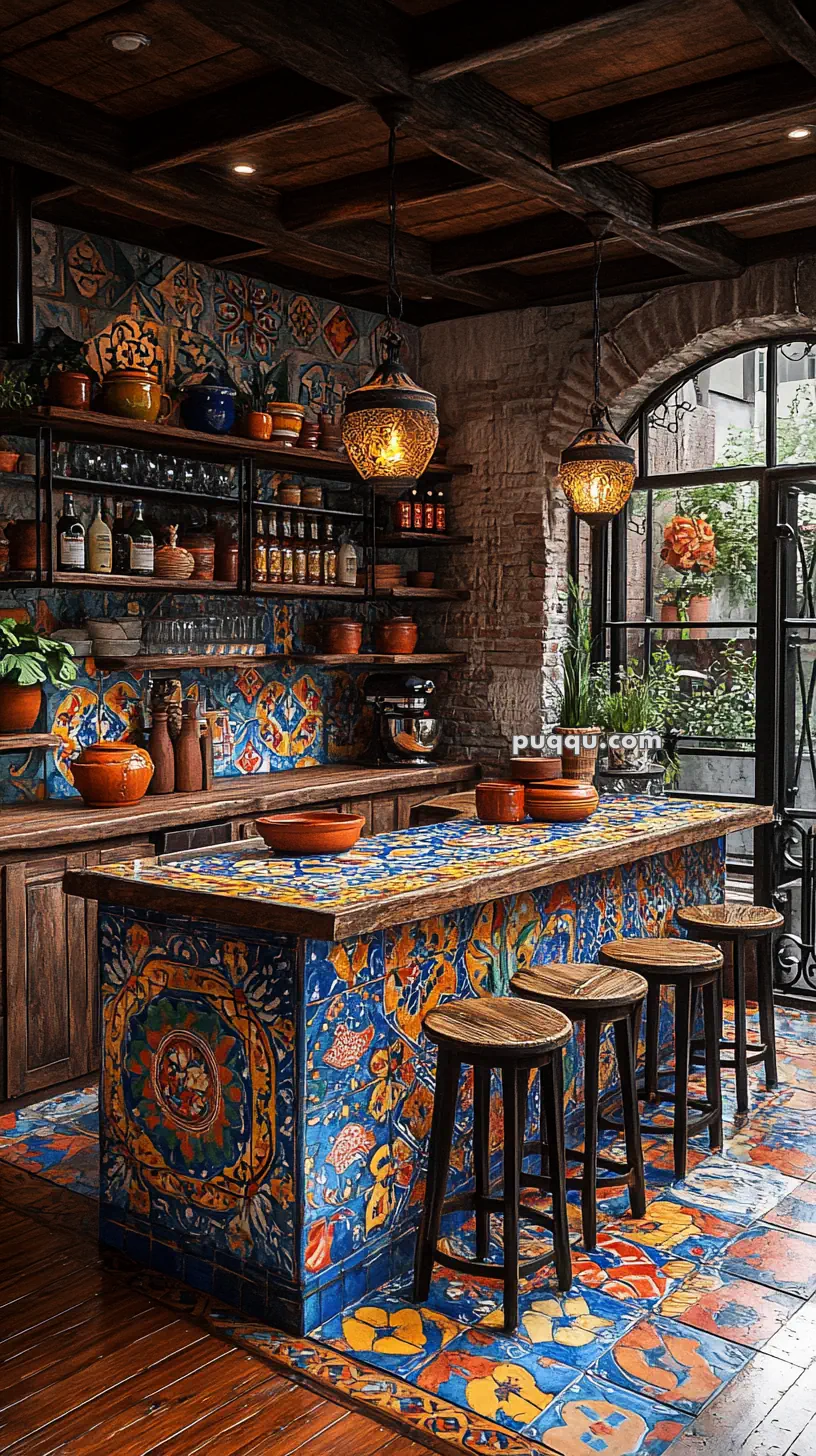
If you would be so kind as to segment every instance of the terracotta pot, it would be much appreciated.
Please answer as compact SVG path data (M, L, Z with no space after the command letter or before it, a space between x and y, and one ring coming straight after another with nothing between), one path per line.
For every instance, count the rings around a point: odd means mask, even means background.
M215 553L215 539L212 534L205 532L189 532L183 536L178 544L192 556L195 562L195 566L191 579L210 581L214 580Z
M525 792L523 784L503 781L488 781L477 783L475 794L477 815L482 822L493 824L513 824L522 822L525 816Z
M511 759L511 768L514 778L526 782L540 782L562 777L563 772L561 757L545 757L523 756Z
M34 453L27 452L19 455L16 464L16 472L23 475L34 476L36 472L36 457Z
M84 410L89 410L91 406L92 381L89 375L80 371L56 371L49 376L46 382L46 392L48 403L58 406Z
M545 783L528 785L525 791L525 808L530 817L539 822L581 822L597 810L599 799L598 793L592 785L578 782L572 779L554 779Z
M342 436L342 426L340 422L336 422L323 414L319 422L319 448L330 453L339 453L343 447Z
M164 406L164 414L170 413L171 405L170 397L163 393L158 380L148 369L140 367L111 369L102 379L102 411L116 416L138 420L155 424Z
M350 655L359 653L362 641L363 632L362 623L351 618L330 618L323 623L323 633L324 649L326 653Z
M304 420L299 434L298 443L298 448L309 448L314 449L318 448L319 438L319 426L317 422Z
M74 783L86 804L93 807L103 807L138 802L144 797L154 773L153 761L145 750L130 742L123 741L116 743L98 743L82 749L78 758L72 762L71 767Z
M660 612L660 619L661 623L678 622L678 610L676 602L662 602ZM676 640L679 638L679 631L675 630L668 630L661 634L663 641Z
M266 816L256 821L256 828L268 846L279 853L294 856L343 852L353 847L365 826L365 818L361 814L326 811L305 811L307 812Z
M16 471L19 458L19 453L15 451L5 450L0 450L0 472L9 473Z
M561 726L555 730L560 735L579 737L580 745L577 751L567 745L562 737L561 759L564 778L575 780L591 785L594 778L601 732L599 727L572 728Z
M34 729L39 713L42 700L42 689L40 685L24 686L0 679L0 733L24 733Z
M251 410L244 413L242 424L243 432L247 438L259 440L269 440L271 436L273 427L273 419L271 413L265 411Z
M292 448L297 443L305 413L305 407L299 404L291 402L273 402L270 407L273 422L272 429L272 437L276 444Z
M379 652L391 654L412 654L416 648L418 636L418 625L409 617L396 617L376 623L374 630L375 649Z
M708 622L710 615L711 597L695 594L690 597L688 605L688 622ZM698 628L692 628L689 635L691 639L705 639L708 635L706 630Z
M9 521L4 529L9 542L9 570L14 571L35 571L37 567L37 524L35 520L25 520ZM45 522L41 522L39 526L41 566L46 564L48 550L47 526Z
M239 551L238 544L233 541L216 542L214 571L216 580L233 583L237 583L239 566Z

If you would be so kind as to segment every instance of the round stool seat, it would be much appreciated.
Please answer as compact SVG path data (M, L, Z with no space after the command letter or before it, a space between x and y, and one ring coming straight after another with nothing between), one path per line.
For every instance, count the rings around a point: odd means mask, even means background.
M658 976L665 981L709 971L716 972L723 966L723 954L717 947L706 943L675 937L634 937L610 941L600 948L599 959L604 964L640 972L647 978L651 975Z
M637 972L591 963L564 962L527 968L516 973L511 980L511 989L522 998L539 999L550 1005L553 1001L571 1017L578 1019L589 1011L605 1012L632 1006L644 999L648 990L646 981Z
M699 936L710 934L712 939L729 939L739 936L749 938L768 934L782 928L784 924L784 916L772 907L749 904L721 904L717 903L684 907L675 911L675 917L679 925Z
M509 1056L523 1058L539 1056L563 1047L572 1033L572 1025L567 1016L555 1009L523 1002L513 997L488 997L454 1000L433 1010L424 1019L423 1030L431 1041L452 1050L477 1054L482 1058Z

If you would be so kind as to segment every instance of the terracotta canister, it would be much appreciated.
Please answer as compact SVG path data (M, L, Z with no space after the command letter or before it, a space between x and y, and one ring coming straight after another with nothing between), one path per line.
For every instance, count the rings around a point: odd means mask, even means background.
M536 821L551 822L579 822L589 817L597 808L599 800L598 793L592 785L565 778L550 780L544 783L528 784L525 791L525 806L528 814Z
M362 641L363 630L362 625L359 621L349 618L337 618L328 619L324 624L323 636L324 642L324 650L329 654L355 655L359 653Z
M153 762L155 770L149 792L154 795L173 793L175 786L175 764L173 744L169 734L168 723L168 715L166 709L154 708L152 712L152 725L148 745L150 756Z
M418 637L418 627L411 617L395 617L376 623L374 630L374 639L376 650L383 653L396 654L410 654L414 652Z
M46 392L48 403L58 406L84 410L89 410L91 405L91 392L92 382L90 376L80 371L56 371L49 376L46 382Z
M305 407L297 403L289 402L272 402L270 409L273 421L272 438L277 445L288 447L296 446L305 414Z
M181 547L192 555L195 562L195 568L192 574L192 580L201 580L212 581L214 577L215 553L215 539L213 534L205 532L189 532L184 535L180 542Z
M525 804L525 792L523 784L503 781L483 781L477 784L475 792L477 815L482 822L493 824L513 824L522 822L526 815Z
M9 544L9 570L14 571L35 571L37 567L37 523L33 518L8 522L4 528ZM48 544L46 523L41 522L39 527L40 539L40 561L43 566L47 559Z
M250 410L245 412L242 422L244 434L247 438L261 440L269 440L272 434L273 422L272 415L267 411Z
M320 415L319 426L319 448L330 453L338 453L343 449L342 434L342 426L340 422L336 422L330 415Z
M138 802L144 797L153 775L153 763L147 751L126 740L115 743L99 743L85 747L71 765L74 783L86 804L95 808Z
M0 681L0 733L18 733L29 732L35 727L42 700L42 687L38 684L24 686L13 682Z
M139 420L148 423L155 423L164 405L164 414L169 413L171 402L168 396L162 392L158 379L146 368L136 366L129 368L113 368L102 379L102 408L104 412L121 417Z

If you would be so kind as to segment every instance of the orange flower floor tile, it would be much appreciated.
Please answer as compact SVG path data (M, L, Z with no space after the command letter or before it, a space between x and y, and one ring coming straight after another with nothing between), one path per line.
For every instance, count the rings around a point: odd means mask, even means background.
M816 1015L778 1007L779 1087L767 1092L761 1066L751 1071L751 1110L745 1119L735 1117L732 1074L724 1073L726 1123L724 1148L712 1155L704 1137L692 1145L687 1179L672 1182L671 1143L652 1136L645 1145L649 1202L645 1219L631 1220L625 1192L603 1198L597 1249L582 1249L578 1201L570 1205L574 1282L568 1293L558 1293L549 1265L522 1286L518 1331L510 1337L502 1329L501 1284L447 1273L438 1267L427 1303L415 1307L405 1284L393 1283L331 1319L307 1338L287 1336L156 1274L138 1271L130 1276L157 1299L188 1308L220 1334L328 1393L340 1394L374 1416L387 1412L414 1438L439 1451L572 1456L660 1456L764 1349L775 1347L816 1286ZM0 1117L0 1159L89 1199L95 1195L97 1175L96 1090L92 1087ZM472 1253L472 1220L457 1214L444 1233L452 1250ZM529 1252L546 1247L538 1229L524 1230ZM502 1256L498 1222L494 1230L496 1258Z

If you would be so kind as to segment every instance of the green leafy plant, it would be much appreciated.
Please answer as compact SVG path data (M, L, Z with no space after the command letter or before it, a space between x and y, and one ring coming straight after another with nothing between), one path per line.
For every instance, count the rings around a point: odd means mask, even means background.
M24 372L8 367L0 377L0 410L15 411L22 411L33 407L36 401L36 396Z
M665 733L694 737L751 740L755 732L755 686L756 652L743 653L735 641L725 643L719 658L706 673L678 667L665 646L655 648L651 660L648 680L650 697L655 711L655 725Z
M562 685L556 696L558 726L575 728L599 726L593 716L597 701L592 670L592 634L589 596L574 579L570 577L568 585L570 616L561 651L562 673Z
M77 671L73 650L69 644L40 635L32 624L19 622L12 618L1 618L0 623L0 678L20 686L31 686L48 681L55 686L67 685L75 680Z
M632 665L619 674L619 685L616 691L608 693L599 706L599 724L605 731L626 734L634 734L655 728L657 711L652 702L649 681Z
M238 397L239 405L244 412L255 411L264 412L268 410L270 400L276 395L276 389L274 378L274 371L269 366L265 368L259 363L254 365L248 377L239 388Z

